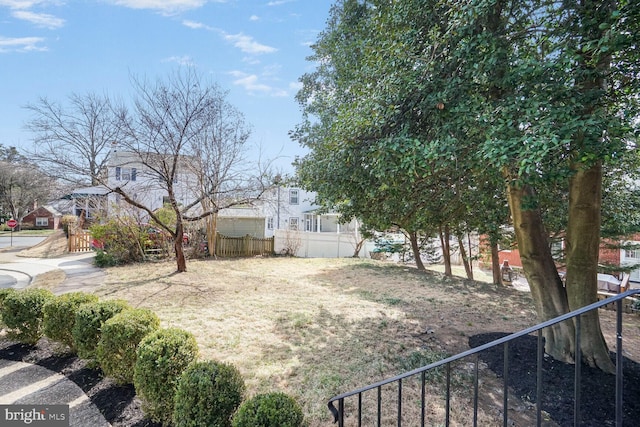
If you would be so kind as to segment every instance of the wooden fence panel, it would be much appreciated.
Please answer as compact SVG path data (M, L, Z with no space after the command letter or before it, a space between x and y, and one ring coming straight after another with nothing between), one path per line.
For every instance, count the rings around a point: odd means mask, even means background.
M216 242L215 255L221 257L238 257L261 256L270 256L274 254L274 238L255 238L248 235L243 237L229 237L218 234L216 238Z
M84 230L75 230L73 231L69 230L68 243L68 250L70 253L91 251L92 249L91 245L92 239L91 232Z

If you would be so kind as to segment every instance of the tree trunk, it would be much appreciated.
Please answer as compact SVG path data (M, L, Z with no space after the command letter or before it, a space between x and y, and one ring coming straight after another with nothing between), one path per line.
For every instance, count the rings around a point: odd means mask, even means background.
M492 241L490 244L491 250L492 273L493 277L493 282L496 286L501 284L501 268L499 260L499 253L498 244Z
M420 251L420 247L418 241L418 233L415 231L409 233L409 237L412 249L416 264L417 269L423 271L427 271L422 261Z
M579 168L571 178L569 184L569 200L568 223L566 233L566 284L569 306L572 311L597 301L597 268L600 244L602 166L599 162L588 168ZM586 314L581 317L581 349L584 362L593 367L597 367L606 372L615 373L615 367L609 356L609 352L600 328L599 316L597 310Z
M176 257L177 267L177 272L181 273L187 271L186 260L184 253L183 242L184 228L182 222L179 217L176 226L176 234L174 237L174 248Z
M606 143L602 138L602 130L590 130L591 134L580 131L573 135L571 146L576 159L572 165L574 173L569 181L569 194L568 223L566 233L566 261L567 267L566 284L570 309L574 310L597 301L597 269L599 254L600 240L602 186L602 162L598 161L588 165L578 160L584 151L589 152L593 150L592 146ZM584 48L580 53L581 59L577 64L577 75L576 88L590 100L584 104L583 117L597 119L604 114L611 114L603 112L608 85L604 77L608 75L612 59L611 50L600 50L596 47ZM615 367L609 356L609 352L600 328L599 315L597 310L581 316L581 346L583 361L589 365L610 373L615 372ZM615 1L608 0L599 2L584 0L576 10L581 26L581 38L589 43L597 40L606 40L608 30L601 25L616 8Z
M217 233L217 212L210 214L206 221L207 227L207 243L208 247L209 255L215 257L216 255Z
M547 233L544 227L539 209L531 206L535 199L535 194L529 186L517 186L509 183L507 190L507 194L519 250L525 275L529 284L540 323L567 313L569 308L566 292L559 276L549 247ZM544 329L543 334L545 341L545 351L555 359L567 362L573 362L575 351L575 331L573 322L566 321Z
M473 280L473 270L472 270L469 257L466 252L465 248L464 243L460 237L458 235L458 242L463 263L465 269L466 275L469 280Z
M451 258L449 242L449 238L450 236L448 226L440 226L439 235L440 239L444 265L444 272L445 276L451 277L452 275Z

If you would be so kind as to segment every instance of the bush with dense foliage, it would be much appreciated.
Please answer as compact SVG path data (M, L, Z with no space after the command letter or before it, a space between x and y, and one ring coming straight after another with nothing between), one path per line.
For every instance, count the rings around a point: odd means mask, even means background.
M90 227L92 238L102 246L98 251L95 261L96 265L103 267L138 262L144 260L144 246L146 237L144 232L138 224L130 220L114 219L102 224L95 224Z
M4 288L0 289L0 329L4 327L5 326L2 320L3 310L3 302L7 295L8 295L17 291L16 290L12 288Z
M194 336L189 332L175 328L157 330L147 335L140 343L137 350L137 358L134 371L134 383L136 394L141 400L143 410L151 420L167 425L171 423L174 404L174 397L179 377L188 366L197 359L198 347Z
M157 315L148 309L127 309L115 315L103 324L101 336L96 351L97 362L107 376L111 377L119 384L133 384L133 377L136 360L136 350L141 340L148 334L158 329L160 324Z
M79 307L75 314L75 318L72 333L74 344L79 357L88 361L92 365L96 356L96 349L101 336L101 331L104 323L117 314L126 309L130 308L127 302L122 300L107 300L84 304Z
M300 405L291 397L284 393L278 392L271 392L273 393L260 394L242 403L237 412L233 418L232 427L302 427L304 424L304 416Z
M116 266L122 263L111 252L107 252L101 249L96 250L96 255L94 259L94 262L97 267L103 268Z
M43 308L46 303L54 298L53 293L49 290L33 288L9 293L5 296L2 306L3 308L3 322L9 329L8 336L18 341L29 344L34 344L43 336Z
M43 320L43 331L44 335L53 340L69 346L73 351L75 347L72 332L74 325L76 312L82 304L96 302L98 301L98 297L94 295L81 292L70 292L56 297L45 304L43 308L44 319Z
M184 371L179 380L175 396L175 404L173 418L176 427L195 427L199 426L218 427L230 427L232 416L242 401L245 390L244 380L239 372L233 365L211 361L194 362Z

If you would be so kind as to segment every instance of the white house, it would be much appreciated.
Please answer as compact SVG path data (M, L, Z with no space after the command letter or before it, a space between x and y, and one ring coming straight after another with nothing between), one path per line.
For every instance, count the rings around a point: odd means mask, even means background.
M339 224L339 215L332 213L318 214L319 206L315 205L315 193L306 191L296 187L278 186L265 193L264 197L251 206L230 208L221 210L218 215L218 229L220 233L234 237L244 236L248 234L255 237L273 237L276 230L285 230L318 233L346 233L355 231L355 223Z
M314 204L316 194L296 187L276 186L264 194L263 198L250 204L221 210L217 219L217 232L228 237L242 237L248 235L257 238L275 237L276 252L286 252L305 257L323 257L352 256L359 239L359 230L355 221L345 224L340 224L338 215L331 213L319 213L319 206ZM168 194L158 173L153 171L149 164L160 164L161 158L149 158L142 162L139 154L120 150L114 144L105 174L106 185L76 189L71 195L75 215L88 219L100 216L107 217L113 214L115 209L126 209L127 205L113 189L120 188L136 201L154 210L168 202ZM182 167L172 185L179 203L186 206L193 201L197 182L195 175L188 172L188 167ZM139 220L146 221L146 217Z
M114 143L105 173L106 185L100 185L75 189L69 197L74 201L73 211L76 216L91 219L99 215L108 216L112 210L125 206L122 196L112 190L119 187L134 200L154 210L160 208L169 201L167 191L163 185L163 180L160 175L147 165L161 162L160 157L151 153L143 164L140 154L126 151L119 151ZM196 182L195 175L187 172L188 168L181 168L173 183L173 189L178 203L185 205L193 201L193 187Z

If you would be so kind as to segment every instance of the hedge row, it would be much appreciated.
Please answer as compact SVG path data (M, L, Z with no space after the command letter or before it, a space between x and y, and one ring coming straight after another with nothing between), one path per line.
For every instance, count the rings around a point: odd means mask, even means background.
M100 301L94 295L78 292L54 296L49 290L29 289L24 290L2 289L0 293L0 327L5 327L10 338L32 345L44 336L67 346L70 352L75 352L91 366L100 367L105 374L121 384L133 384L147 416L164 426L259 427L297 427L305 425L302 410L294 399L282 393L261 394L244 401L245 383L240 373L233 365L212 361L198 361L198 347L194 336L188 332L177 328L161 329L157 315L149 310L131 308L124 300Z

